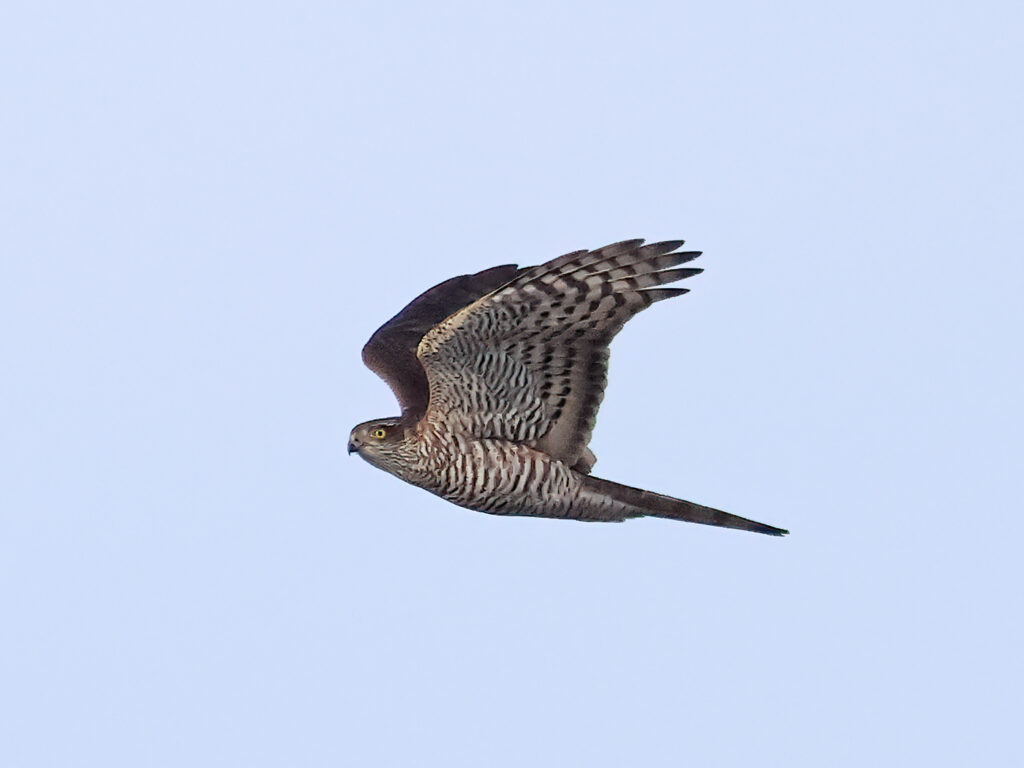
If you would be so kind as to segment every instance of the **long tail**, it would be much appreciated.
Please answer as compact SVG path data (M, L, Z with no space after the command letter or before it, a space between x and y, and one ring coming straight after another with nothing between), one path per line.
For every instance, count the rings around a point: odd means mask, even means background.
M648 491L634 488L592 476L585 476L580 494L573 506L573 516L582 519L616 521L643 516L650 516L743 530L778 536L786 535L788 531L705 506Z

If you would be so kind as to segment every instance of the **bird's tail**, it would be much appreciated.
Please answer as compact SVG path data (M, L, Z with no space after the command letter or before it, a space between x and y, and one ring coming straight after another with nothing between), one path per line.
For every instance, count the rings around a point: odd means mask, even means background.
M611 521L643 516L651 516L749 531L778 536L786 535L788 531L705 506L663 495L623 485L592 476L585 476L579 495L572 509L581 519L604 520Z

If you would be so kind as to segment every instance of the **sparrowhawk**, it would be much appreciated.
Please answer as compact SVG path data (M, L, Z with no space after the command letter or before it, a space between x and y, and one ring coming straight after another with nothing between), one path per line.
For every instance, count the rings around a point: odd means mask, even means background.
M588 446L606 384L610 341L631 317L655 302L686 293L687 289L663 286L700 273L701 269L679 266L700 256L700 252L678 250L683 240L646 244L638 239L563 255L536 267L503 265L447 280L419 296L373 334L362 353L365 364L387 382L400 402L402 416L368 421L353 428L347 447L373 465L461 506L488 513L611 522L650 515L780 536L788 531L694 503L600 479L589 474L596 458Z

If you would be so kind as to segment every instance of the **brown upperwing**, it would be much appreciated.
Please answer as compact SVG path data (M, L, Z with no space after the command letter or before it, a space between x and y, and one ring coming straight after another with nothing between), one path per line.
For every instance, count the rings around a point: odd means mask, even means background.
M420 419L425 411L429 400L429 391L426 376L416 353L418 344L428 331L454 313L512 280L521 270L512 264L493 267L474 274L454 277L431 288L416 298L375 332L362 350L362 358L366 366L383 379L393 391L402 409L402 418L408 423L414 423Z

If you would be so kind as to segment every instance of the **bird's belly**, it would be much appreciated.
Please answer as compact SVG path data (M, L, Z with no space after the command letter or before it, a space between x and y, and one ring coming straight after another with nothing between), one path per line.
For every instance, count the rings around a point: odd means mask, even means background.
M423 487L458 505L492 514L566 516L579 492L581 481L569 467L541 452L524 445L503 440L481 439L462 442L453 450L445 452L445 463L432 475L439 481Z

